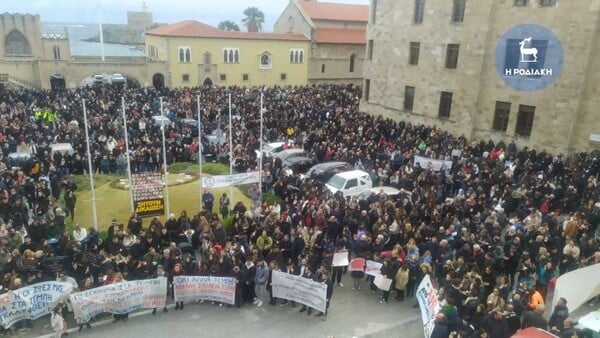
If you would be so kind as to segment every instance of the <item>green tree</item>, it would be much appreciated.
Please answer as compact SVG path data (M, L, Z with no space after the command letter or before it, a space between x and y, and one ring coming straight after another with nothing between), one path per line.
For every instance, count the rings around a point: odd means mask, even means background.
M264 22L264 14L261 10L256 7L249 7L242 13L246 16L242 21L245 27L247 28L248 32L258 32L262 30L262 25Z
M232 21L228 20L226 20L219 23L218 28L225 31L240 31L240 29L238 25Z

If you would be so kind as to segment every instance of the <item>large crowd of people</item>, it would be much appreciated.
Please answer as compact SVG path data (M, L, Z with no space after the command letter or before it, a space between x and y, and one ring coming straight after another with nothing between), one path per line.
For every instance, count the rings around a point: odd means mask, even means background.
M271 271L280 270L328 284L328 304L335 286L341 288L345 269L330 266L334 253L348 251L349 255L382 262L381 274L393 280L391 292L397 301L413 300L420 279L429 274L437 287L443 308L436 320L434 337L509 337L519 329L534 325L563 335L574 331L565 300L561 300L548 321L544 319L546 297L557 276L600 261L595 232L600 216L599 161L594 153L577 153L571 157L489 140L471 140L434 127L389 120L359 112L360 87L354 85L322 85L301 87L156 89L88 88L60 91L0 91L0 267L3 275L1 293L46 280L70 281L80 291L121 281L167 276L171 284L175 275L235 276L238 281L235 306L289 303L272 297ZM319 162L344 161L369 173L374 186L394 186L401 191L396 195L377 194L349 198L328 192L321 177L290 175L276 158L264 158L262 190L278 196L279 204L231 205L232 223L226 226L223 217L229 209L208 207L164 218L143 219L134 214L127 220L113 220L106 239L86 224L76 223L76 186L71 177L88 171L83 115L84 100L87 113L94 172L125 175L127 168L121 98L125 101L132 173L161 170L165 155L167 163L197 160L200 150L205 158L228 161L229 144L208 136L228 129L228 94L232 96L233 123L232 158L237 172L259 170L256 152L260 143L260 95L264 94L264 142L287 140ZM359 293L362 285L379 295L382 307L389 302L390 291L379 292L370 277L351 271L352 289ZM413 164L416 155L454 163L438 170ZM162 113L172 121L166 128L166 150L163 155L159 123L153 117ZM74 154L50 151L54 143L71 143ZM200 99L201 127L196 123L198 95ZM42 118L38 111L55 111L51 119ZM27 320L14 324L13 330L32 325ZM28 157L12 157L11 153L30 153ZM297 310L311 315L311 308L302 307ZM117 315L114 321L127 320L127 315ZM184 304L177 302L175 310L184 310ZM249 195L259 196L254 186Z

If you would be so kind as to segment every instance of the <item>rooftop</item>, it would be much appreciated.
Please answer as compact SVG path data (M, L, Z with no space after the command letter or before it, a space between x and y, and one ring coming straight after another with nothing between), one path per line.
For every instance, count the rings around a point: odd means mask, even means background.
M317 20L349 21L368 22L369 14L369 6L367 5L344 4L323 2L312 2L300 0L298 2L310 19Z
M330 28L317 28L315 32L315 41L318 43L347 44L366 44L366 29L352 29Z
M187 20L181 22L160 26L157 28L146 31L147 35L163 36L168 37L200 37L209 38L232 39L270 40L281 40L302 41L306 41L309 39L302 34L284 33L245 32L225 31L220 29L194 20Z

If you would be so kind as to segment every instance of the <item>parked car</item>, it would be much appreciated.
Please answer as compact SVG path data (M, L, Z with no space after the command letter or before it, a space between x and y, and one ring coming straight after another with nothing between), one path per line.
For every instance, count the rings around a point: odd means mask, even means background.
M93 76L93 84L96 85L102 85L104 82L104 76L100 74L97 74Z
M282 141L278 142L274 142L263 144L263 147L262 152L258 150L255 150L258 159L259 158L264 154L266 157L270 157L274 154L280 152L284 149L286 142L288 142L288 146L291 147L293 146L293 142L285 141Z
M287 149L274 154L272 155L284 161L288 159L293 157L306 156L306 154L303 149Z
M124 84L126 83L126 79L122 74L118 73L115 73L111 75L111 83L114 84Z
M304 156L299 156L297 157L291 157L282 162L282 167L284 172L286 176L291 176L297 173L300 173L305 171L309 168L315 164L315 160L312 158Z
M303 180L313 177L322 182L323 183L327 182L331 177L337 173L347 171L354 170L354 168L350 163L339 161L333 161L329 162L320 163L315 165L309 169L304 173L299 176Z
M328 190L334 194L339 191L341 191L344 197L355 196L367 196L371 194L370 189L374 186L368 173L360 170L353 170L351 171L337 173L330 178L325 185Z

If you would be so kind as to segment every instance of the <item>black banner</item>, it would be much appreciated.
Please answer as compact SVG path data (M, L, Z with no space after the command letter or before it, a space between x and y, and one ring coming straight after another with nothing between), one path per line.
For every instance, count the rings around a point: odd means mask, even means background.
M165 211L164 200L163 198L155 198L153 199L149 199L137 201L134 201L134 209L137 215L141 217L147 217L158 216L163 215Z

